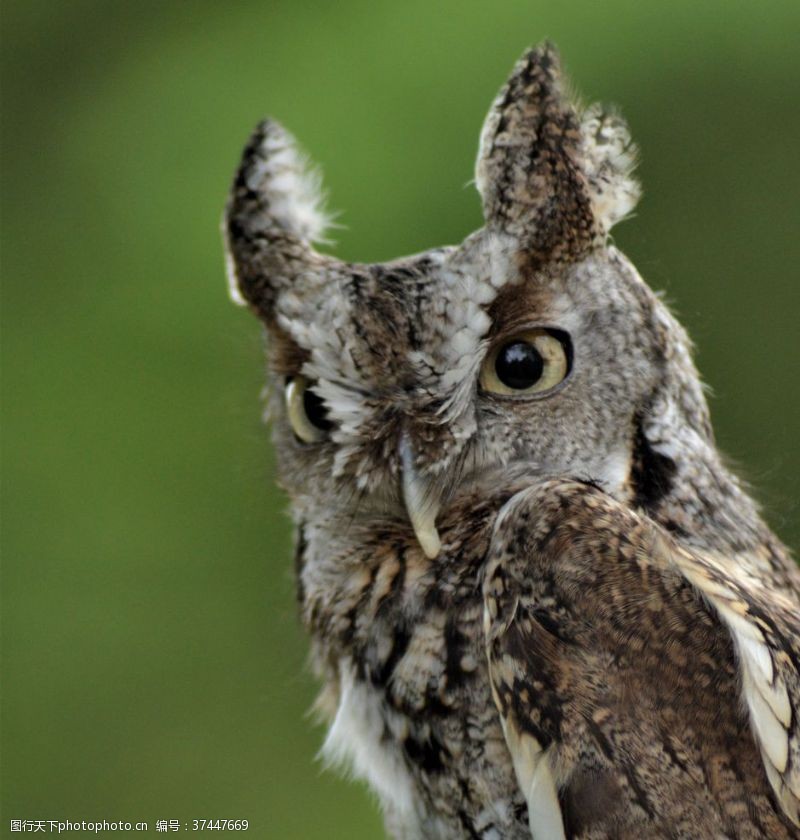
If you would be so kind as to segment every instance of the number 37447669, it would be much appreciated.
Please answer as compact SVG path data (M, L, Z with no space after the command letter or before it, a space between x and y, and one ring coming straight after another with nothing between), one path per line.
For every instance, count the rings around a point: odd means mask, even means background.
M243 831L249 829L249 821L245 819L238 819L196 820L192 820L192 831Z

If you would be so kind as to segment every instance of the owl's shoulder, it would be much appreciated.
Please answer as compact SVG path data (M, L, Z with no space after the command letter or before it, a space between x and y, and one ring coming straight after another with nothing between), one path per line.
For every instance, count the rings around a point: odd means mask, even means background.
M556 820L560 813L572 830L671 826L681 836L717 832L741 819L762 825L768 836L789 836L789 820L797 822L800 743L795 711L800 705L799 661L800 611L794 601L754 574L754 565L685 548L643 512L632 509L585 482L555 479L537 483L511 498L497 517L484 582L485 630L493 692L522 787L552 793L536 806ZM751 803L749 815L733 813L742 801Z

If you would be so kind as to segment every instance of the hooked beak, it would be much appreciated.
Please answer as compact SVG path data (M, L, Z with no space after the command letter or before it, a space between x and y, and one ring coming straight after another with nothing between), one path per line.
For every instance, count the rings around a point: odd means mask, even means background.
M436 520L441 504L438 491L434 488L431 480L420 475L415 466L413 450L405 433L401 437L399 448L402 467L402 484L403 496L408 515L418 541L425 555L430 559L436 558L441 548L441 541L436 526Z

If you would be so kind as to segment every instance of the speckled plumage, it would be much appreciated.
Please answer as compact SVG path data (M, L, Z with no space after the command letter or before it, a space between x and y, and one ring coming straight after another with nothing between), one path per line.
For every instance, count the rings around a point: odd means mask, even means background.
M461 244L381 265L349 264L313 250L326 225L316 182L287 132L271 120L260 125L245 149L224 223L232 291L267 325L271 414L282 483L290 494L297 531L296 569L301 616L311 635L313 663L324 685L319 707L331 721L324 754L367 779L380 798L389 832L398 838L486 838L797 837L800 790L800 573L715 448L704 395L683 330L607 237L611 226L632 211L640 192L631 174L637 156L622 118L595 105L581 113L564 96L556 51L546 45L524 55L490 110L481 137L476 176L487 224ZM493 347L534 328L569 337L569 374L543 394L500 396L478 384ZM300 377L322 399L331 428L305 442L298 437L282 386Z

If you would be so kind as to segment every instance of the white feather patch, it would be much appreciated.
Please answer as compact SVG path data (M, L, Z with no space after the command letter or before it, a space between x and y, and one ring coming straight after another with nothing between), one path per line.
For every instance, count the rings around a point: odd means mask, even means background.
M606 233L614 225L632 212L641 195L641 187L632 174L637 162L638 151L631 139L627 125L618 113L599 104L594 104L585 111L581 123L583 160L582 165L588 184L593 213L596 221Z
M247 302L240 291L236 266L230 247L225 247L225 262L226 276L229 296L232 302L238 306L246 306ZM227 238L227 226L223 221L223 233Z
M331 218L324 208L324 200L320 171L313 167L308 158L298 147L292 135L276 122L269 121L260 147L261 155L254 160L246 176L248 186L267 197L270 215L282 228L307 242L325 242L325 231L331 226Z
M753 726L762 749L772 764L780 774L784 773L787 767L789 750L788 737L786 730L765 700L763 695L755 683L752 675L747 668L744 683L744 691L750 711Z
M533 736L519 731L512 721L500 718L519 785L527 801L529 813L529 826L533 840L565 840L562 815L548 752L542 750L540 744Z
M340 700L334 720L320 753L330 764L349 766L355 776L368 782L378 796L383 806L404 825L417 825L417 812L412 779L402 762L397 751L386 747L383 740L385 723L380 711L380 700L372 688L355 680L351 663L343 660L340 664Z

